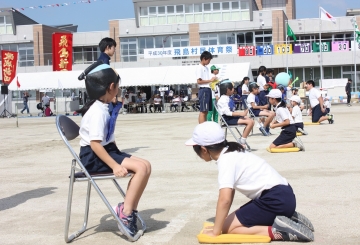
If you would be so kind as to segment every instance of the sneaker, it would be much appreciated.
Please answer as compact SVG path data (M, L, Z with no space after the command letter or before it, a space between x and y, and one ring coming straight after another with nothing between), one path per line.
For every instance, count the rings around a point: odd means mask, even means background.
M302 133L303 135L307 135L308 133L304 130L302 128L298 128L297 131Z
M293 146L296 147L300 149L300 151L304 151L305 150L303 146L299 143L295 141L291 142L295 145Z
M264 128L262 127L259 128L260 132L264 135L262 136L268 136L268 134Z
M347 104L349 108L351 105L352 104L350 104L351 103Z
M291 218L291 220L293 220L295 222L303 225L310 229L313 233L314 232L314 228L310 220L305 216L300 213L295 211Z
M120 231L122 234L126 232L132 236L133 236L138 232L135 230L134 223L134 219L135 221L134 215L134 211L131 215L127 216L122 213L124 207L124 203L119 203L114 209L121 222L123 223L123 227L119 224L118 223L118 227ZM122 229L125 229L125 232L124 230Z
M266 127L265 130L266 131L268 135L272 135L270 131L270 128L268 127Z
M137 210L133 210L132 217L133 215L133 225L136 232L137 234L138 230L137 221L138 219L137 214L138 216L138 212Z
M274 240L287 241L292 241L309 242L314 241L314 235L310 229L309 229L305 226L299 223L297 223L288 218L284 216L277 216L274 221L272 228L273 238Z

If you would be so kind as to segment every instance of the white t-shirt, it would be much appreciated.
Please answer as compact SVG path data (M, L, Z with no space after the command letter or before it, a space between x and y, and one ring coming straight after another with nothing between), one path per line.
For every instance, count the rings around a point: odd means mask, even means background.
M324 106L325 108L329 108L330 110L331 106L331 102L327 100L327 101L324 102Z
M79 133L81 137L80 146L85 146L90 145L90 141L95 140L101 140L101 145L105 146L110 143L115 141L115 137L113 133L108 141L106 141L106 137L108 132L108 124L110 119L110 115L108 111L108 104L100 102L101 101L96 100L86 113L82 119L80 128Z
M161 98L154 98L154 104L160 104L161 100Z
M172 104L177 105L179 105L181 101L180 97L177 97L172 100Z
M290 124L294 124L294 120L288 109L283 107L278 107L276 110L276 115L275 120L280 123L284 122L285 120L289 119L290 123Z
M249 152L234 152L224 153L227 149L226 147L220 155L217 161L218 171L218 177L219 189L228 188L235 189L251 199L258 198L264 190L270 189L277 185L288 185L288 181L284 178L263 159Z
M174 92L172 91L174 90L170 90L169 92L169 96L172 97Z
M242 94L245 95L249 94L249 90L248 85L244 83L242 86ZM244 92L245 90L245 94Z
M251 102L252 104L252 102L255 103L256 107L257 105L255 98L255 95L252 93L250 93L247 98L247 104L249 109L252 108Z
M192 92L192 88L190 87L189 86L187 90L188 94L191 94Z
M43 96L42 99L43 106L51 104L50 103L50 98L47 96Z
M146 93L142 93L140 94L142 99L145 100L146 100Z
M232 112L229 107L229 96L223 94L217 102L217 106L219 110L220 111L218 111L220 115L232 116Z
M196 79L197 81L200 77L203 80L210 80L210 74L209 70L207 66L204 66L201 64L200 63L196 69ZM205 84L199 84L197 85L201 88L202 87L210 88L209 83Z
M313 108L317 105L319 104L319 100L318 99L321 95L321 94L316 88L312 88L311 90L310 88L309 95L309 99L311 107L312 108Z
M303 122L302 118L302 114L300 109L298 105L295 105L292 109L292 116L294 120L295 123L301 123Z
M259 74L257 78L257 83L259 87L259 91L263 91L264 89L264 87L262 87L266 84L266 80L265 77L260 74Z

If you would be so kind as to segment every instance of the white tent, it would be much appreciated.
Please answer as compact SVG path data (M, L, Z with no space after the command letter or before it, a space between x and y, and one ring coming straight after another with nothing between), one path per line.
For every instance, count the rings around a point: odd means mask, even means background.
M115 69L121 75L121 87L136 86L167 85L186 84L192 84L196 83L195 71L197 66L166 66L162 67L129 68ZM27 73L21 73L17 74L19 81L21 85L20 89L23 90L56 89L66 89L85 88L85 82L77 79L82 71L63 71L61 72L49 72ZM250 77L250 80L253 80L250 63L235 63L231 64L216 64L217 67L220 67L220 78L227 78L234 82L241 81L246 76ZM17 90L16 80L16 76L9 86L9 90Z

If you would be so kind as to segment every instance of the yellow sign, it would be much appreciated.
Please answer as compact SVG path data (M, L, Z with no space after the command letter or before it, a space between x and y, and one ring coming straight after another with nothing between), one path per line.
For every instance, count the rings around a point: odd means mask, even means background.
M276 55L280 55L287 54L285 53L291 54L293 53L292 46L291 44L278 44L274 46L274 50Z

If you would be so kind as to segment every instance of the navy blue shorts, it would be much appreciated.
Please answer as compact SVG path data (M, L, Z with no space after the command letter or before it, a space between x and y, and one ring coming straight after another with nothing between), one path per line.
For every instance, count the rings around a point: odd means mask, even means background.
M200 112L205 112L212 111L212 106L213 108L212 101L212 93L210 88L205 87L203 88L199 88L199 93L198 91L200 107Z
M80 149L80 153L79 155L80 159L84 166L88 171L89 172L93 173L102 172L112 172L112 169L97 156L92 150L90 146L87 146L83 147L83 145ZM105 149L110 156L120 165L125 158L129 158L132 156L128 154L120 151L114 143L109 143L108 145L104 146Z
M297 130L299 128L304 129L304 125L301 121L301 123L296 123L294 124Z
M268 98L265 96L269 93L268 92L263 90L262 92L261 90L258 96L259 100L260 103L258 104L262 106L268 104Z
M259 226L271 226L274 222L276 216L285 216L289 218L294 214L296 207L296 199L292 189L290 185L277 185L268 190L264 190L259 198L250 201L235 211L235 214L238 219L240 223L246 227Z
M325 110L327 115L328 114L330 113L330 108L326 108Z
M282 128L283 129L280 134L273 142L274 145L277 146L287 144L292 142L296 136L297 127L293 124L291 124L287 126Z
M238 125L238 120L240 119L244 119L244 117L240 116L231 116L223 115L224 120L225 120L228 125Z
M251 109L253 108L249 109L252 111L255 117L259 117L259 115L261 111L260 109Z
M314 123L319 122L319 121L321 117L326 115L326 110L324 114L321 110L320 104L319 104L317 105L316 106L312 108L312 122Z

